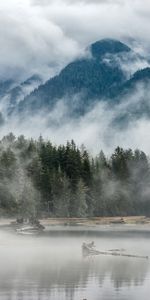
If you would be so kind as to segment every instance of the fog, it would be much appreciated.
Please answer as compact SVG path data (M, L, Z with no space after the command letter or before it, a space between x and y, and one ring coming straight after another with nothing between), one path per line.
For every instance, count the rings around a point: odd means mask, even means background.
M149 85L140 83L129 95L127 94L123 97L114 105L111 104L111 100L105 101L103 99L99 99L87 112L84 116L79 117L75 117L73 113L74 109L79 106L81 100L80 95L77 95L68 102L66 98L59 100L51 111L42 110L39 112L31 115L28 111L20 115L16 113L8 117L6 115L5 123L1 126L1 130L0 134L1 138L11 131L17 136L23 134L28 137L38 138L41 134L45 139L49 139L57 145L66 143L67 140L74 140L78 146L84 144L91 153L95 155L102 149L107 155L111 154L118 145L122 147L135 149L139 148L149 154L150 154L149 136L150 125L149 114ZM5 109L6 101L4 107Z
M149 53L150 38L147 28L149 28L150 5L148 0L141 1L137 0L132 1L127 0L103 1L97 1L85 0L81 1L63 0L53 0L49 1L45 0L6 0L0 2L0 67L1 71L0 78L24 79L34 74L39 74L45 79L50 77L57 73L69 62L76 58L85 55L84 49L91 43L102 38L116 38L133 45L141 53Z
M147 286L147 280L150 271L148 261L137 259L118 257L105 256L87 257L82 256L81 246L83 241L89 241L94 240L97 248L101 250L106 250L114 248L125 248L127 252L148 255L150 250L149 235L149 230L135 233L133 233L133 227L126 229L122 235L121 230L123 229L102 227L100 231L99 228L71 227L66 228L62 227L47 227L44 235L34 237L18 236L14 233L10 233L0 230L0 265L1 263L0 274L1 279L0 286L0 295L1 299L54 299L77 299L78 297L96 300L98 296L104 296L108 299L112 299L112 294L115 299L120 299L124 294L124 299L141 299L142 292L145 291L143 300L147 299L146 296L149 290ZM139 237L142 242L139 244Z
M150 272L149 261L137 258L132 259L128 257L102 256L83 257L81 249L82 243L94 241L98 250L120 249L124 248L127 253L147 256L150 252L150 231L147 225L99 226L47 226L42 234L27 236L18 234L12 226L6 228L0 221L0 300L32 300L36 299L45 300L108 299L123 300L147 300L150 292L149 284ZM22 82L34 74L39 75L42 82L59 73L70 61L89 56L88 46L92 43L103 38L111 38L118 39L135 49L135 54L128 54L123 57L104 57L105 62L109 64L112 59L120 66L128 79L136 71L150 66L150 36L148 31L150 23L150 5L149 0L142 1L138 0L76 0L0 0L0 81L11 79L16 82ZM112 105L110 99L97 99L86 112L83 116L76 116L72 113L80 105L81 95L74 95L72 99L60 98L52 110L43 109L39 112L32 114L27 111L23 113L15 112L8 116L8 109L11 103L8 95L0 101L0 110L2 114L0 121L0 139L11 131L17 136L24 134L26 138L37 138L41 135L46 139L58 145L73 139L78 146L84 144L92 155L96 155L102 149L108 157L118 145L124 148L140 149L150 155L149 133L150 129L149 108L150 92L149 83L139 83L132 92L121 97L116 104ZM12 194L16 202L25 193L25 204L31 214L39 200L37 191L25 174L26 164L17 160L17 173L10 180L4 177L1 181L0 188L7 197L7 191ZM104 186L104 193L111 197L116 190L120 189L122 193L130 193L116 181L108 180ZM23 95L27 94L39 85L24 86ZM147 198L149 194L149 182L140 193ZM19 97L17 101L22 101L23 96Z
M92 43L103 38L112 38L119 39L133 48L137 54L128 55L121 58L117 56L114 58L125 72L128 78L137 70L149 66L150 37L147 29L149 29L150 5L148 0L141 1L137 0L132 1L126 0L105 1L91 0L74 1L70 0L6 0L0 2L0 79L5 79L12 78L13 80L22 81L34 74L38 74L45 80L59 73L59 71L71 61L77 58L87 56L87 46ZM1 127L0 137L12 131L17 135L23 134L28 137L38 137L41 133L45 138L49 138L56 144L64 143L68 140L74 139L79 146L83 143L92 153L97 154L101 148L108 154L112 152L117 145L124 147L140 148L149 154L150 148L148 141L150 123L147 114L142 114L138 117L134 112L138 105L142 105L143 101L143 97L149 101L147 87L142 86L138 86L132 94L124 97L119 105L112 108L102 99L98 99L97 103L82 118L77 118L71 117L72 105L68 104L66 99L61 99L51 112L43 111L32 116L27 113L23 116L15 115L7 119L7 110L10 104L8 96L1 100L0 109L4 118L0 122L5 124ZM117 126L115 121L122 116L128 114L128 120L124 126ZM75 95L72 101L73 106L77 106L80 101L80 95Z

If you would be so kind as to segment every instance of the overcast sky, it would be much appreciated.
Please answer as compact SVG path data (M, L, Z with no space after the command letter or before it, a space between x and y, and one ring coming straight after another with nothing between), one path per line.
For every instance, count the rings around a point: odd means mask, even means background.
M104 38L115 38L128 43L132 43L132 47L138 52L149 56L150 46L150 36L149 32L150 24L150 0L37 0L0 0L0 79L5 78L18 78L21 80L36 73L40 74L46 79L55 74L69 62L78 57L86 55L85 48L94 41ZM138 147L150 154L149 136L150 126L150 121L141 116L138 120L131 119L130 124L123 130L112 128L113 119L120 116L122 112L128 112L133 104L138 105L145 93L145 89L141 87L121 103L124 103L115 109L109 110L103 102L97 104L89 114L77 121L73 119L69 120L66 118L68 108L64 104L63 100L60 101L52 112L44 112L29 119L29 115L21 121L18 115L9 120L1 130L1 135L6 134L11 130L16 134L24 134L28 136L38 137L41 133L58 144L74 138L78 145L84 143L89 149L95 153L101 148L109 153L118 145L125 147ZM146 67L145 60L138 60L121 67L126 67L125 72L130 71L131 73L135 71L139 68ZM60 120L60 126L54 129L55 120ZM147 99L150 93L148 89ZM4 108L7 102L4 101Z
M84 48L89 44L99 39L109 37L124 40L128 37L135 39L138 43L134 44L139 51L148 50L150 43L150 37L149 33L150 23L150 0L68 0L0 0L0 77L19 77L27 77L35 73L40 73L46 78L56 73L71 60L84 54Z

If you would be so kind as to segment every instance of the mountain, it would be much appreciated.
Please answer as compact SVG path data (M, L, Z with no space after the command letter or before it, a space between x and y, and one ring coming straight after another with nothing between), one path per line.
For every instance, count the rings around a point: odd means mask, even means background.
M5 111L5 113L8 114L14 110L20 102L24 100L24 98L28 95L39 86L42 84L42 79L37 75L33 75L33 76L29 78L23 82L19 83L11 80L1 81L0 84L0 102L1 104L4 103L1 106L1 113L5 114L4 113L4 109Z
M132 77L119 87L118 88L113 90L112 93L111 97L117 98L121 98L121 96L126 96L127 94L131 94L135 89L137 85L141 84L148 85L150 84L150 67L147 67L147 68L140 70L134 73Z
M15 85L15 82L11 80L3 80L1 81L0 82L0 99L6 95Z
M59 75L49 80L44 84L34 91L28 96L23 100L19 106L19 111L30 110L34 112L39 109L43 108L52 109L52 108L58 100L63 98L67 101L68 105L71 105L72 97L74 95L80 95L80 100L78 110L82 113L86 111L86 109L98 99L105 98L110 96L110 91L115 88L121 86L126 80L126 76L124 72L116 61L111 60L111 64L107 63L105 59L109 55L126 55L132 50L124 44L119 41L106 39L93 44L89 47L90 55L83 59L77 60L73 62L68 65L61 71Z
M112 99L113 107L114 109L118 107L122 107L124 109L121 109L119 114L115 117L113 122L112 125L114 127L124 128L125 126L129 126L130 122L132 123L137 120L140 120L143 116L145 120L150 118L150 93L149 95L150 87L150 68L145 68L145 69L135 72L133 76L122 85L117 91L113 91Z
M16 106L17 105L22 101L29 95L30 95L32 91L33 91L37 88L42 84L42 80L40 76L36 75L33 75L33 76L29 78L23 82L16 86L7 93L7 97L8 95L10 105L9 106L9 112L13 110Z
M116 106L127 99L128 96L133 94L139 84L143 84L149 87L150 77L150 68L147 68L133 72L128 76L126 70L133 69L132 64L136 64L136 70L138 69L138 64L141 58L133 50L123 43L119 41L110 39L105 39L94 43L87 48L88 55L81 59L76 60L67 65L60 73L43 84L41 78L35 75L19 85L15 86L11 83L0 85L0 90L1 94L6 95L9 103L7 114L19 113L21 117L26 112L33 115L43 111L51 111L61 99L67 105L70 116L77 117L83 115L88 111L99 101L103 100L111 106ZM149 99L149 95L144 93L140 105L134 106L130 106L130 116L142 113L148 113L150 116ZM123 118L121 119L127 119L122 112Z
M111 39L103 39L105 40L98 41L90 46L90 50L93 57L97 59L101 59L104 56L108 54L117 54L126 52L130 52L131 50L128 46L119 41L118 41Z

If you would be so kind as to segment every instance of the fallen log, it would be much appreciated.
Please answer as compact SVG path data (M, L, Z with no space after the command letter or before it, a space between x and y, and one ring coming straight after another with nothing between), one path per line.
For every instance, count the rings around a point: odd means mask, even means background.
M120 256L134 258L142 258L146 259L150 258L147 256L135 255L131 254L127 254L120 252L115 252L109 251L111 252L103 251L96 251L96 254L105 255Z
M105 251L101 251L94 249L93 250L93 245L95 246L92 241L92 245L91 243L89 244L83 243L82 248L82 250L83 256L98 255L120 256L124 257L135 258L141 258L146 259L150 258L148 256L136 255L132 254L124 253L125 249L113 249Z

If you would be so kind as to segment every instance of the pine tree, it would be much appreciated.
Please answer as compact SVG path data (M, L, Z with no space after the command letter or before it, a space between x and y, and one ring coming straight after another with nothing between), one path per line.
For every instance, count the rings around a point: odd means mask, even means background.
M70 184L68 179L64 175L63 177L59 176L59 179L57 176L57 179L55 181L55 187L53 191L53 197L54 215L57 217L68 217L70 216L69 211L71 195Z
M80 179L77 185L76 192L73 194L72 195L71 202L70 213L72 217L86 217L88 212L87 209L88 209L86 199L86 195L87 189L84 184L82 180Z

